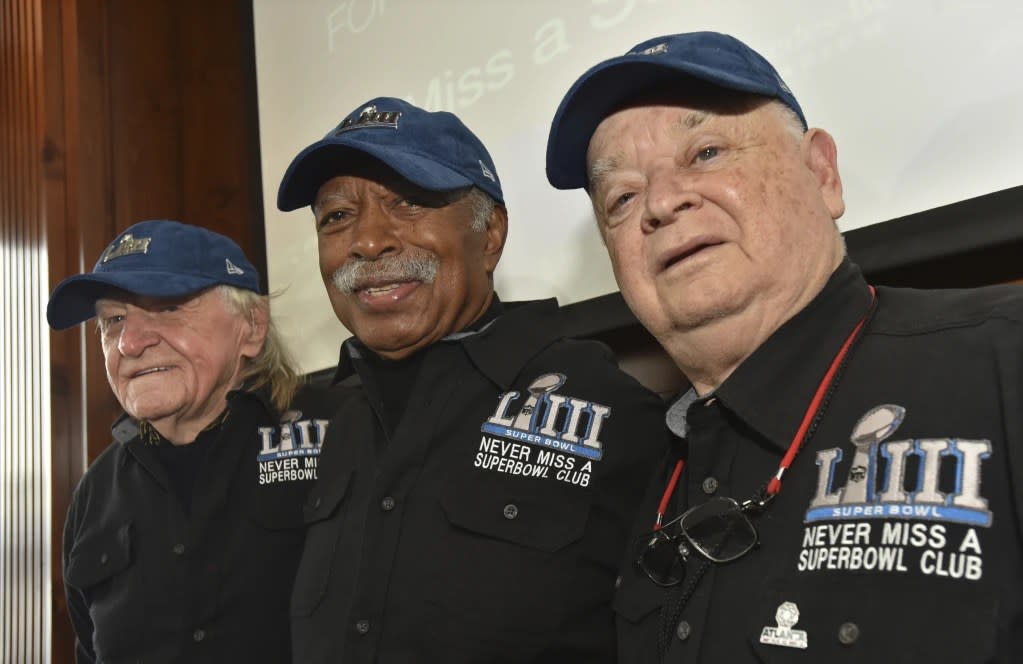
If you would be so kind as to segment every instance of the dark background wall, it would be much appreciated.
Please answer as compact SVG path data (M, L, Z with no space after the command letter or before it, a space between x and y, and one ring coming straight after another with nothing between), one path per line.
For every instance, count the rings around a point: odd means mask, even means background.
M0 240L2 244L2 398L0 517L0 660L15 661L72 661L72 642L60 577L60 532L71 491L87 465L109 442L109 426L119 409L106 383L99 346L90 326L49 334L42 317L48 292L62 277L88 269L115 233L144 218L172 218L206 226L235 238L265 275L265 266L251 8L247 0L0 0ZM972 285L1023 278L1022 191L1015 190L849 235L850 251L876 282L920 286ZM614 294L567 308L566 320L577 335L601 338L617 351L624 367L664 396L681 386L681 376L625 309L620 297ZM968 237L983 226L997 229L979 244L963 237L962 220L972 221Z

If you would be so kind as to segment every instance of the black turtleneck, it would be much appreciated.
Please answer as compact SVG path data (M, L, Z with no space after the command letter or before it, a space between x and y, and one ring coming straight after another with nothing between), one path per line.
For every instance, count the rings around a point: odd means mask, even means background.
M175 445L154 430L157 437L156 449L157 455L165 470L172 488L180 500L186 514L190 513L195 481L208 451L222 431L223 418L218 418L214 425L200 432L192 443L181 445Z

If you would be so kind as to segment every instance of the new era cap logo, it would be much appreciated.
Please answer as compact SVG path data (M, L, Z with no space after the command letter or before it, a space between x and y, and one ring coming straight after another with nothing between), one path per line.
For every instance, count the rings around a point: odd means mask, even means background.
M125 234L118 243L110 245L104 253L100 262L104 263L116 258L128 255L149 253L147 252L152 238L135 238L130 234Z
M243 270L235 265L228 259L225 258L226 272L231 275L241 275L245 274L244 270Z
M481 161L483 160L478 160L479 165L481 169L482 175L487 178L496 183L496 178L492 171Z
M402 114L400 111L388 111L379 112L375 106L368 106L360 112L358 118L354 119L350 117L342 121L334 131L332 135L337 136L345 132L357 129L373 127L380 127L397 129L399 120Z

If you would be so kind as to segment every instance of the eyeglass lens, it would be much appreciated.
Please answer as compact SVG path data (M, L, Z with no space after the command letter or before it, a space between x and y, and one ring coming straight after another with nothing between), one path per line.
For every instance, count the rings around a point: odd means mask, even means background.
M756 544L757 534L752 524L736 502L729 498L714 498L690 510L682 517L680 525L694 547L703 555L715 563L722 563L732 561L747 553Z
M649 535L645 535L636 543L641 547L636 561L649 578L658 585L669 586L677 584L685 577L687 552L684 548L680 552L681 541L661 530Z
M724 563L737 559L752 549L757 541L757 534L752 524L735 501L729 498L714 498L689 510L678 519L665 525L663 529L642 537L637 543L640 549L636 558L637 563L654 583L664 586L676 585L684 578L689 551L686 546L686 540L703 556L715 563Z

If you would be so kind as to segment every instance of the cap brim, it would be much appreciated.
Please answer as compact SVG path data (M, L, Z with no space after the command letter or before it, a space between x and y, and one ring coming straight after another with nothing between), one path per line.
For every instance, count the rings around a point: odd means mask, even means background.
M412 183L429 191L446 192L473 186L473 182L442 163L409 151L404 147L374 144L355 140L350 134L335 138L321 140L302 151L290 164L283 178L278 192L277 207L282 211L290 211L312 205L319 189L323 183L341 173L346 158L350 159L354 153L362 153L377 159Z
M692 63L673 62L654 55L648 57L629 55L611 59L595 66L578 79L561 102L553 120L547 146L546 169L549 182L557 189L573 189L587 187L586 156L590 140L596 129L603 120L639 94L650 90L654 85L667 82L696 79L719 87L755 94L771 94L764 86L743 78L730 75Z
M135 294L154 297L178 297L195 293L221 283L214 279L159 272L129 272L89 273L72 276L59 283L50 296L46 312L48 324L54 329L61 330L75 326L94 317L96 301L110 294L112 288Z

